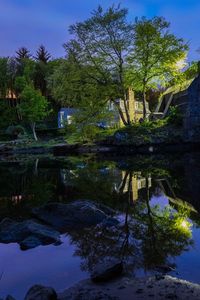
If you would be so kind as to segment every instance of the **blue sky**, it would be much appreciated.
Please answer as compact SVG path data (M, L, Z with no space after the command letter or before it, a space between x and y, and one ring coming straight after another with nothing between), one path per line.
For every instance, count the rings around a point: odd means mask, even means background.
M158 16L164 16L167 20L171 22L171 29L173 33L189 42L191 50L190 49L189 60L200 59L200 55L196 51L200 46L200 36L199 32L200 26L200 0L123 0L119 1L111 0L0 0L0 56L14 55L16 49L22 46L27 46L33 54L40 44L44 44L54 57L59 57L64 56L64 50L62 46L69 38L68 31L68 26L78 21L84 20L90 16L90 12L96 8L99 4L107 8L109 5L121 3L121 5L129 9L129 18L134 20L137 15L138 17L145 16L149 17Z

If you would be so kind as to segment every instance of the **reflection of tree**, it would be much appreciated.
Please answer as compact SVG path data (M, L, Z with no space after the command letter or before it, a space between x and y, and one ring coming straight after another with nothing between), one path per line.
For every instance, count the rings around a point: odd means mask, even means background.
M169 258L177 256L188 247L192 244L190 227L185 215L175 211L168 206L161 209L159 205L151 206L149 193L148 180L148 176L146 179L146 198L142 201L132 202L131 180L129 180L130 191L128 191L128 196L122 222L119 226L108 228L101 226L82 232L75 232L71 233L72 242L77 246L75 254L83 258L82 268L86 270L91 271L93 267L97 262L102 261L108 256L114 257L123 260L126 266L127 271L132 271L135 269L142 267L146 269L151 269L157 266L168 263ZM130 178L128 175L126 178Z
M1 172L0 181L1 192L0 197L0 208L1 214L0 218L5 217L10 217L14 216L19 217L27 216L31 208L34 206L43 204L43 203L52 199L55 201L55 197L52 195L56 195L56 191L57 179L59 174L59 170L55 170L45 169L40 168L38 159L27 162L23 163L16 162L15 164L5 164L0 165L0 174Z

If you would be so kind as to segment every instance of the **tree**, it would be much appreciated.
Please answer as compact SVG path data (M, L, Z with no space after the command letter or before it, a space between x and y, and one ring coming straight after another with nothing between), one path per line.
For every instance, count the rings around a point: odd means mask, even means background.
M17 62L19 62L23 59L27 59L31 58L31 55L29 50L25 47L23 47L19 48L16 52L16 58Z
M46 99L42 96L40 92L36 90L31 86L27 85L22 92L20 96L21 101L19 105L18 106L19 111L23 118L25 120L29 123L33 133L34 138L37 142L38 139L35 130L36 122L43 120L48 114L49 113L48 108L48 103Z
M8 91L8 87L9 79L7 66L8 62L8 58L0 58L0 98L5 98Z
M149 20L145 18L136 21L134 25L134 29L133 50L128 59L129 64L129 70L127 74L129 83L133 86L134 89L142 92L143 98L143 113L145 119L147 111L146 102L146 94L148 90L162 85L176 74L180 69L184 67L184 63L183 62L186 56L186 52L188 48L187 44L181 39L170 33L169 30L170 24L163 17L155 17Z
M65 48L67 53L67 58L73 57L74 62L81 68L88 67L85 69L87 78L98 86L98 91L102 89L107 91L102 101L112 101L118 109L121 118L124 124L126 125L130 124L130 117L128 109L127 96L127 86L125 80L125 59L131 50L132 32L132 26L128 23L126 19L128 11L125 9L121 9L120 6L115 7L113 6L105 11L99 6L98 9L93 12L92 17L84 22L80 22L70 26L70 33L75 37L65 44ZM124 107L124 114L116 99L122 98ZM93 95L94 100L98 101L98 94ZM84 86L84 81L80 83Z
M48 63L51 57L51 54L47 51L43 45L41 45L38 49L36 53L36 56L34 57L36 61L35 76L35 87L40 90L43 96L47 96L47 77L46 79L48 72Z
M45 46L41 45L38 49L36 53L35 60L36 58L36 61L45 63L46 65L47 63L50 59L51 58L51 54L45 49Z

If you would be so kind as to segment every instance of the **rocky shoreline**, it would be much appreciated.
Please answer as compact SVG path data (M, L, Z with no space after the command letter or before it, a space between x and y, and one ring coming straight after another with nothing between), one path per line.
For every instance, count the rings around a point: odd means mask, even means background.
M155 276L140 278L135 278L123 277L108 282L100 283L94 283L89 279L81 281L72 287L58 294L53 288L39 285L35 285L30 288L25 296L24 300L101 300L140 300L150 299L163 300L165 299L196 300L200 299L200 285L191 282L167 275L163 276L164 275L159 276ZM5 300L20 300L18 299L14 299L12 296L8 295Z

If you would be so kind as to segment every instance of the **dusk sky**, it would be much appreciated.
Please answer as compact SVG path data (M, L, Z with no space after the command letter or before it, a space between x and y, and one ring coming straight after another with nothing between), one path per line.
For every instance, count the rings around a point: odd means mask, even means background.
M68 26L78 21L84 20L90 16L90 12L96 8L99 4L105 7L115 4L121 3L121 5L129 9L129 19L133 21L136 16L140 17L143 16L151 17L156 16L164 16L167 20L171 22L171 28L172 32L188 41L191 49L189 55L189 60L200 59L200 55L196 51L200 46L199 30L200 28L200 0L123 0L119 1L109 0L0 0L0 56L11 56L15 54L15 50L22 46L26 46L33 54L40 44L44 44L52 55L57 58L65 55L62 45L69 39L68 30Z

